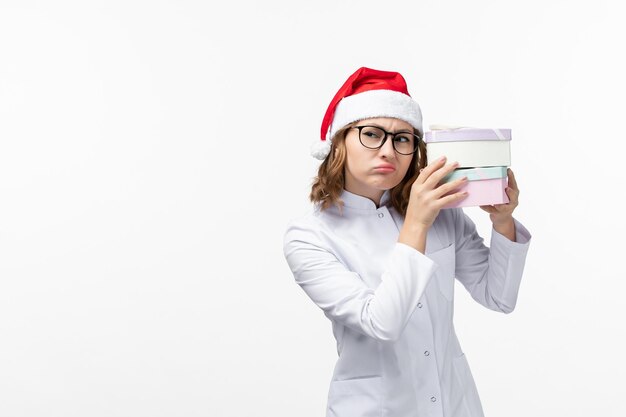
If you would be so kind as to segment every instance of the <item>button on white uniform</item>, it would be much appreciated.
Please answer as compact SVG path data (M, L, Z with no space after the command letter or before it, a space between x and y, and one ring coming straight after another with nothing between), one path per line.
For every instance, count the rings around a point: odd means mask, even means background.
M418 302L417 306L418 308L422 308L422 303L420 302Z
M380 218L384 217L384 213L380 212L382 213L378 213L378 217Z
M436 401L436 397L433 396L430 398L432 402L435 402Z

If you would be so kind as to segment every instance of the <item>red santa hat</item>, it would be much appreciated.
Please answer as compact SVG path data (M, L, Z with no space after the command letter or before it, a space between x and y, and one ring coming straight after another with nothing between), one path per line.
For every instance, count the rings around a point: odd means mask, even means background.
M406 121L423 134L421 109L418 104L409 94L405 80L399 72L383 71L362 67L349 77L333 98L324 116L321 128L321 140L316 141L311 148L311 155L316 158L322 160L329 154L333 137L340 129L353 122L367 118L380 117L391 117Z

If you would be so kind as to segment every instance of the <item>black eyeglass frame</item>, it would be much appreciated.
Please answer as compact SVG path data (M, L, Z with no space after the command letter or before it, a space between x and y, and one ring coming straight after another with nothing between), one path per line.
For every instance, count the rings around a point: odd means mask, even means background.
M353 126L349 129L358 129L358 135L359 141L361 145L368 149L377 150L381 148L386 142L389 137L392 137L392 145L395 152L401 155L411 155L416 153L419 149L419 144L422 139L419 135L409 132L400 132L394 133L388 132L384 129L379 126L369 125L364 125L360 126ZM361 133L362 129L367 127L379 129L384 133L384 137L380 145L374 148L364 145L361 139ZM408 135L412 135L416 139L415 146L415 150L409 154L399 152L396 148L394 139L396 135Z

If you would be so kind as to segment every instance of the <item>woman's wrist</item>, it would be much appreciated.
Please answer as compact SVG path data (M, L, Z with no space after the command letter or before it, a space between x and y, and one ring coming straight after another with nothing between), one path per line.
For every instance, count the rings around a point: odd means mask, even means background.
M414 248L423 254L425 253L426 239L429 227L425 225L421 224L414 224L409 222L405 222L401 230L398 238L398 242L408 245Z
M515 224L512 216L508 216L504 219L492 219L493 227L495 231L511 240L511 241L515 241L516 234L515 231Z

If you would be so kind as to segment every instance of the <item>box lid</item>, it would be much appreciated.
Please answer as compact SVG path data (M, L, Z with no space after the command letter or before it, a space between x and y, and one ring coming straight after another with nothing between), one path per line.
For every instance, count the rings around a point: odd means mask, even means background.
M469 181L483 180L507 177L507 167L503 166L497 166L495 167L464 168L454 170L443 178L443 182L448 182L453 181L467 175Z
M449 128L443 128L433 129L431 126L431 130L426 132L424 138L424 142L428 143L437 142L462 141L481 141L496 140L511 141L511 129L504 129L500 128L494 129L465 127Z

